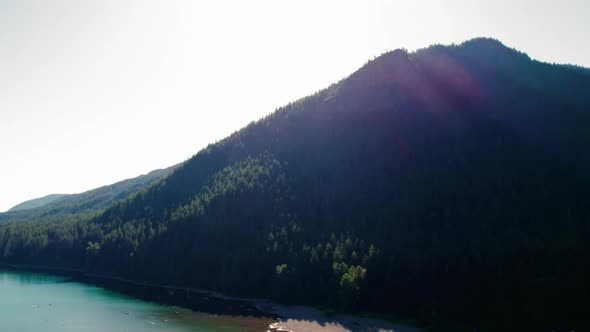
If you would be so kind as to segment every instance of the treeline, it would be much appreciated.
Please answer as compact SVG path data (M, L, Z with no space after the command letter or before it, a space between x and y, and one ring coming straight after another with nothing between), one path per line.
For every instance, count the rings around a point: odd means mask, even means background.
M21 203L14 208L6 212L0 214L0 222L5 221L23 221L32 220L70 218L80 215L84 216L100 213L116 202L126 199L140 191L146 189L158 181L168 176L178 165L163 169L155 170L147 174L136 177L77 194L58 195L49 195L45 197Z
M587 70L539 63L492 40L482 39L451 47L436 46L410 54L401 50L385 54L335 85L283 108L199 152L163 180L99 212L59 218L0 224L0 257L4 261L73 267L138 279L213 289L232 294L271 298L290 303L306 303L353 311L374 311L418 317L431 327L479 326L492 330L581 329L588 327L588 311L578 303L590 295L590 249L587 241L590 231L588 158L580 153L589 141L590 105L586 91L590 91L590 76Z

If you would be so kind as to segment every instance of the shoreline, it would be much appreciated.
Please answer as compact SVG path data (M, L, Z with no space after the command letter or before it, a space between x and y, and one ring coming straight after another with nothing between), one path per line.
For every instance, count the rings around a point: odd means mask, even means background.
M9 270L37 272L59 275L70 278L74 281L90 284L144 300L174 306L181 306L196 311L218 314L236 315L260 317L266 317L274 319L279 318L270 312L260 310L258 304L269 300L237 297L226 295L215 291L174 285L167 285L135 280L111 275L90 273L80 269L38 265L6 263L0 261L0 267Z
M275 304L272 311L280 317L277 322L269 325L269 331L286 332L347 332L351 331L368 332L421 332L425 330L420 328L399 323L396 323L374 318L348 314L342 314L328 315L319 309L307 306L294 306Z
M110 275L90 273L80 269L49 266L7 263L0 262L0 268L21 271L42 272L69 277L76 281L88 283L137 298L162 304L185 307L194 311L228 315L266 317L276 322L269 324L267 331L286 332L310 332L314 331L323 332L371 331L388 332L419 332L423 329L403 324L398 324L375 318L340 313L328 316L325 312L313 307L280 304L268 299L250 298L231 296L210 290L172 285L165 285L148 282L144 282Z

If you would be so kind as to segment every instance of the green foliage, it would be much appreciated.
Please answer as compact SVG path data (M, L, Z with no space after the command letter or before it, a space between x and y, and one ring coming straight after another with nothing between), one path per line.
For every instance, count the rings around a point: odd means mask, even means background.
M340 287L338 291L342 307L348 309L355 308L358 304L359 297L361 290L361 286L366 277L367 271L366 269L359 265L351 265L349 266L343 262L335 263L333 265L333 270Z
M95 256L99 253L100 249L100 244L96 242L89 241L87 246L86 248L86 252L87 256Z
M348 290L358 293L360 290L360 283L365 279L366 273L366 269L359 265L360 266L350 266L348 270L342 274L340 281L340 286Z
M334 262L332 266L334 273L338 279L344 275L348 270L348 266L346 263L342 262Z
M283 275L283 274L287 273L287 264L280 264L282 265L277 265L275 268L276 274L279 276Z

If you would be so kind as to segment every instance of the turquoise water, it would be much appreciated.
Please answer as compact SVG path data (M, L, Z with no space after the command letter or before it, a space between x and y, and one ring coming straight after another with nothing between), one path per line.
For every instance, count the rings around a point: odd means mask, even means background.
M37 273L8 271L0 270L0 331L23 332L128 332L151 331L157 332L218 331L230 332L237 331L265 331L270 320L262 318L215 315L193 312L187 309L147 302L129 297L94 286L73 281L67 278Z

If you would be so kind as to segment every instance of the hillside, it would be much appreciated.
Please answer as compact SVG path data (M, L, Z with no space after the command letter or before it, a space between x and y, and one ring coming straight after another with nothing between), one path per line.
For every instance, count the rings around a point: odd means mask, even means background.
M342 310L376 311L418 317L431 326L451 326L456 323L499 330L578 330L588 325L588 311L577 304L590 295L589 193L590 133L590 70L538 62L492 39L475 39L455 46L434 46L411 53L398 50L381 55L346 78L324 90L286 106L197 153L165 179L83 221L11 223L0 226L0 256L3 261L77 267L136 279L214 289L232 294L274 298L280 301L328 306Z
M5 221L28 221L50 218L59 218L84 215L93 216L100 212L114 203L127 198L139 191L147 188L159 180L169 175L177 166L173 166L165 169L156 170L144 175L122 181L78 194L60 195L51 195L38 199L27 201L16 206L4 213L0 213L0 222Z
M63 197L68 195L62 194L51 194L46 196L39 198L28 200L24 202L17 204L6 212L31 209L44 206L45 205Z

